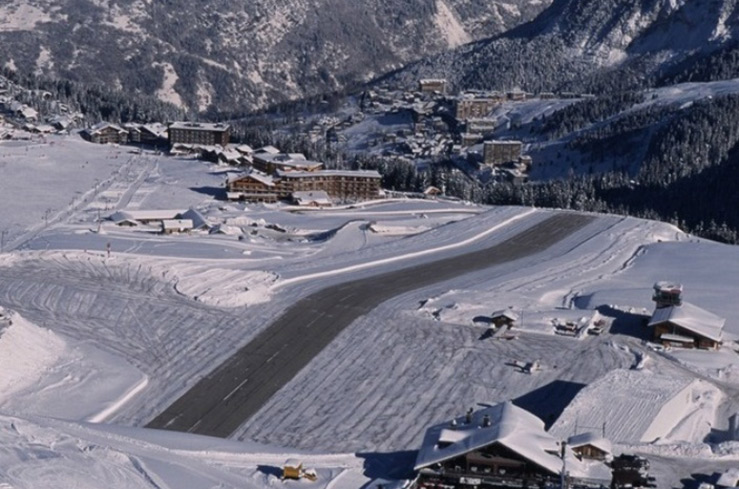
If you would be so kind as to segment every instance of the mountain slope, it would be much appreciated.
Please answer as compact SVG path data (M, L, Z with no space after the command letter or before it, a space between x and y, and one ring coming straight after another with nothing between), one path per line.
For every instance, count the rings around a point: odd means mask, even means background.
M618 86L635 86L652 84L666 76L682 81L688 80L682 73L704 64L704 60L736 44L739 32L737 0L716 0L709 2L689 2L678 0L556 0L532 22L520 26L498 37L466 45L451 52L429 57L396 75L395 79L409 83L420 76L446 76L458 86L485 88L509 88L516 85L531 91L564 89L569 90L602 91Z
M458 46L472 40L494 35L533 17L549 4L549 0L373 0L349 3L343 0L261 0L250 2L209 1L206 8L197 0L10 0L0 7L0 64L27 73L36 73L80 81L105 83L131 92L157 94L161 99L200 110L215 109L253 108L288 99L333 90L355 81L363 81L422 56Z

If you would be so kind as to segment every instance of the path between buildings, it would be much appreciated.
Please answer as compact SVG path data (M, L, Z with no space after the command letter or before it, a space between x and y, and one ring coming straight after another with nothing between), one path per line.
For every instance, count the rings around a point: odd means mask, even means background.
M189 432L226 438L252 416L352 322L392 297L454 278L460 275L523 258L545 250L591 222L594 217L569 213L559 213L503 242L489 248L395 271L327 287L300 300L287 310L249 343L195 385L146 426L153 428Z

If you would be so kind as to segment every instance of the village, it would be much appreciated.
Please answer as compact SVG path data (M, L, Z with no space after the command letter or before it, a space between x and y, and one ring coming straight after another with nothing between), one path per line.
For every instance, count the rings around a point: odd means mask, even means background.
M365 91L346 109L329 116L317 114L287 125L280 131L288 131L292 137L299 138L350 154L370 154L412 162L421 168L443 161L449 161L471 178L521 184L527 181L534 161L526 153L526 143L512 137L528 115L517 107L528 102L551 104L552 110L594 96L590 94L552 93L531 94L516 88L507 92L466 90L451 95L445 79L421 79L415 90L407 91L379 87ZM228 190L232 197L269 201L288 199L291 192L320 191L317 201L323 201L327 194L333 199L376 197L371 180L378 177L374 174L351 173L364 188L355 192L344 189L347 174L325 173L303 177L300 185L296 174L290 180L275 173L295 170L310 171L322 168L293 162L306 158L298 153L279 155L280 150L273 147L251 149L247 144L230 144L231 126L227 123L170 122L117 124L102 122L91 125L80 113L71 113L68 107L50 100L49 92L25 90L3 79L0 83L0 110L15 128L36 135L65 133L76 128L86 128L79 134L92 143L130 144L170 151L174 155L192 154L208 160L255 170L248 186L245 180L236 185L243 190ZM327 192L314 182L317 178L331 183ZM19 136L6 129L0 135L0 140ZM444 189L432 190L443 194ZM274 164L281 159L283 164Z
M508 386L528 383L542 390L539 379L556 378L562 368L587 369L587 365L564 366L552 351L613 350L614 363L595 367L607 371L575 390L557 415L530 412L524 396L463 409L447 420L435 414L423 428L422 444L403 447L416 452L409 473L401 480L379 477L362 488L542 488L546 487L609 488L657 487L648 451L659 444L719 436L713 426L719 422L730 426L719 435L722 442L739 441L739 418L717 408L724 395L712 380L725 389L730 369L691 378L677 368L650 372L650 362L670 363L684 353L736 356L734 337L724 333L728 320L711 311L713 305L684 300L693 295L703 297L707 292L683 286L680 282L657 280L651 287L652 312L641 306L643 297L632 306L574 296L568 307L525 307L507 296L492 302L479 300L474 308L459 307L467 292L451 290L394 315L399 322L417 322L429 331L441 324L450 331L440 333L451 345L468 336L465 348L479 351L494 378L508 376ZM180 121L171 123L127 124L99 123L75 132L86 121L39 93L14 92L9 86L0 101L5 120L2 139L14 142L53 136L116 148L115 158L158 168L130 178L138 186L131 194L152 195L148 181L177 181L173 168L191 165L222 186L207 189L207 204L200 207L173 202L170 209L115 201L111 195L127 195L129 189L104 191L82 206L84 218L63 226L59 246L72 246L87 261L125 262L124 251L177 245L199 257L206 235L212 248L232 248L225 257L241 266L275 265L287 280L296 256L309 262L330 237L345 232L389 247L381 261L402 255L389 246L399 237L417 237L439 228L452 227L448 236L430 237L429 248L459 238L453 226L484 211L466 209L464 203L443 200L443 189L429 189L410 204L382 189L382 176L378 171L331 169L298 153L286 153L271 145L259 148L230 143L230 124ZM536 96L517 91L504 94L468 92L449 97L444 80L422 80L415 92L374 91L365 93L363 116L353 116L354 122L326 125L314 120L308 134L337 145L371 117L412 119L413 129L368 135L375 150L427 164L439 155L460 160L460 166L513 182L524 182L532 163L521 140L495 139L494 130L520 124L514 113L490 117L503 104L523 102ZM260 464L258 471L271 484L280 478L286 487L326 487L329 471L293 455L282 464ZM191 283L203 281L204 275L190 280L176 278L176 292L198 304L208 304L211 282L196 289ZM255 293L254 285L234 277L254 270L228 270L229 295ZM349 213L340 224L330 228L321 220L307 233L289 232L279 218L308 229L312 219L335 220L332 211ZM364 255L351 259L352 250L342 247L330 268L367 266ZM24 252L38 251L53 256L56 241L51 235L31 240ZM712 482L716 487L738 487L739 471L721 468ZM177 271L154 252L145 266L171 276ZM58 114L44 118L30 106L43 99ZM284 235L301 253L291 254L274 244ZM571 94L538 94L536 98L570 100L584 97ZM12 325L11 315L0 308L0 325ZM426 354L417 350L406 364L421 363ZM491 368L488 348L493 348L499 364ZM534 210L504 210L521 218ZM477 226L471 224L461 234L472 235ZM627 397L623 385L635 389ZM649 283L631 284L645 290ZM350 224L360 218L370 222ZM237 305L257 306L257 301Z

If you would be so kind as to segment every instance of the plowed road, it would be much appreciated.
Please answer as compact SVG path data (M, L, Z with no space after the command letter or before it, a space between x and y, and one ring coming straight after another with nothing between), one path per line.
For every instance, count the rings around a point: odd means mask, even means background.
M265 402L286 384L343 330L359 317L366 314L383 302L395 296L453 278L460 275L526 257L545 250L592 221L592 217L567 213L557 214L505 241L489 248L429 263L328 287L298 301L238 352L200 381L151 422L147 427L227 437L261 408Z

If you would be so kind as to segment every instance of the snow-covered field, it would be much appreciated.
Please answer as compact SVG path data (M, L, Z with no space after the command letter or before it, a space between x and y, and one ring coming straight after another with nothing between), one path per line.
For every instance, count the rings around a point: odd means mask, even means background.
M703 467L739 462L739 452L725 438L729 416L738 410L739 358L733 349L738 332L736 296L739 249L695 239L666 224L604 215L543 253L395 297L355 322L275 396L228 441L138 429L263 328L291 302L332 284L496 244L547 218L553 211L524 208L483 208L457 202L399 199L321 210L299 210L276 205L246 205L221 201L224 169L193 160L130 152L130 148L90 145L70 135L35 142L0 142L0 224L5 252L0 257L0 421L0 487L108 486L116 487L215 487L270 487L277 484L280 464L297 453L320 474L317 483L294 483L301 487L361 487L384 471L372 467L419 446L426 428L476 405L513 399L552 425L577 394L582 405L604 410L584 387L619 369L639 368L639 373L699 383L703 395L669 414L674 435L656 445L621 434L620 449L655 454L663 488ZM651 312L651 285L659 279L683 282L686 300L727 318L725 347L719 352L657 352L644 343L643 318ZM117 210L198 209L219 232L200 230L186 234L162 235L154 224L123 228L103 219ZM488 334L490 313L509 307L523 318L515 335ZM592 325L596 321L607 326L603 334L556 335L560 324ZM638 397L629 382L614 382L614 400ZM542 370L526 374L517 365L538 360ZM623 404L626 419L644 414ZM593 416L579 427L599 422Z

